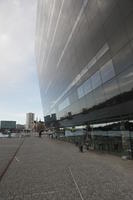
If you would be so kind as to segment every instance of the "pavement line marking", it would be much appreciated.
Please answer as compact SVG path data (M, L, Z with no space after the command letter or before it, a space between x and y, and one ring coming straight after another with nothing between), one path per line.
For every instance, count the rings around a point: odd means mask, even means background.
M15 155L15 159L18 163L20 161Z
M52 191L50 192L38 192L32 193L33 197L35 195L44 195L51 194L60 193L57 191ZM10 197L11 199L23 197L20 195L15 195L15 197L13 196ZM24 194L24 196L25 196L29 194Z
M44 192L33 192L32 195L35 195L42 194L40 195L45 194L52 194L59 193L59 191L48 191Z
M23 144L25 140L25 138L24 138L18 147L13 155L9 161L7 165L4 169L2 173L0 175L0 182L1 182L4 176L8 170L8 169L13 161L15 157L19 151Z
M69 170L72 177L74 183L78 192L80 196L81 200L85 200L84 199L78 185L76 181L72 172L71 168L69 166Z

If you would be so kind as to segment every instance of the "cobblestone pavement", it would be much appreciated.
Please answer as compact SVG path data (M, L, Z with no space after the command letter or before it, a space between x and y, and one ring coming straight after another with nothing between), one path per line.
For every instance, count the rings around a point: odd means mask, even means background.
M23 139L11 138L12 139L6 138L0 138L0 176L1 176L5 168L8 164L15 152L20 144L20 143L22 140Z
M76 146L71 144L53 140L46 138L41 139L36 137L32 137L26 139L20 149L15 159L14 159L7 172L4 176L0 184L0 200L133 200L133 161L127 161L121 160L121 158L110 155L104 154L99 154L91 152L80 153Z

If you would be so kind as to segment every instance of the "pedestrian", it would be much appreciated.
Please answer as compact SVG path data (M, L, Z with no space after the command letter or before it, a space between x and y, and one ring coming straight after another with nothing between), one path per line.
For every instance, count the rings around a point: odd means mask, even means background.
M80 142L79 144L79 148L80 152L84 153L83 152L83 142Z
M39 132L39 137L41 138L42 135L42 131Z
M80 148L80 152L83 152L83 145L81 143Z

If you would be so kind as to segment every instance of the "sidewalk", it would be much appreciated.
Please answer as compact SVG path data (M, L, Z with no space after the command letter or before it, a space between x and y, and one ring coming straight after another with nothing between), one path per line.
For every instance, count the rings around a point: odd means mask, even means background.
M46 138L30 137L32 138L26 138L15 158L11 164L8 170L4 176L0 184L0 200L133 200L133 161L124 161L117 157L110 155L99 155L95 153L91 152L80 153L77 147L71 144L53 140Z

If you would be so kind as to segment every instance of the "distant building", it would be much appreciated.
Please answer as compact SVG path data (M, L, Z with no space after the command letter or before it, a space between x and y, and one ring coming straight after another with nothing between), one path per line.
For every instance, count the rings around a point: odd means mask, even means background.
M16 129L19 130L24 130L25 129L25 125L20 124L16 124Z
M45 116L44 119L45 123L50 122L56 121L56 114L51 114L51 116L49 115Z
M26 129L31 130L32 130L34 122L35 114L33 113L27 113L26 116Z
M52 115L48 115L44 117L44 120L45 124L47 127L49 126L53 127L51 126L55 126L56 123L57 125L57 121L56 114L50 114Z
M7 129L11 130L16 129L16 121L0 121L0 129Z

